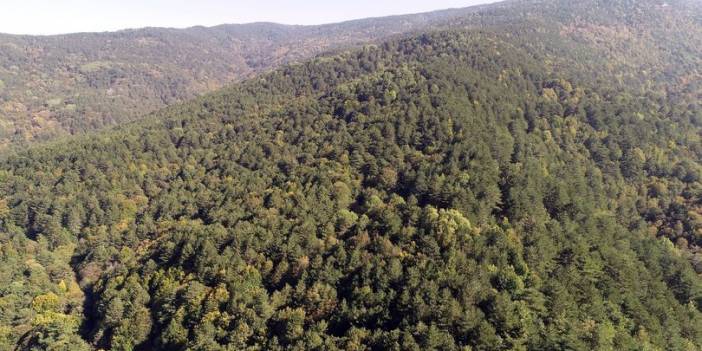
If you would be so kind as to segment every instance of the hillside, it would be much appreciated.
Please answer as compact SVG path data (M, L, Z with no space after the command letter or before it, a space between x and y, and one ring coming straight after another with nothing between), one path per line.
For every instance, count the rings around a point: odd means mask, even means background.
M0 173L0 280L12 283L0 286L0 349L213 350L240 349L423 350L702 350L702 117L700 71L702 56L702 12L697 1L550 0L507 2L452 18L448 27L288 65L185 103L177 104L111 130L35 146L2 156Z
M185 100L288 62L298 61L335 48L376 41L394 35L436 26L481 8L480 7L422 14L362 20L319 26L293 26L263 23L182 29L150 28L107 33L87 33L52 36L32 36L0 35L0 147L50 139L59 136L84 132L132 120L172 103Z

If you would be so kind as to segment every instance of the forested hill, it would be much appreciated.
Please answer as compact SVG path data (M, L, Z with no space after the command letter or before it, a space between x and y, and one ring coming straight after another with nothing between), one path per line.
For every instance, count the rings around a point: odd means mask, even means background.
M484 7L475 7L421 14L360 20L319 26L293 26L265 23L182 29L150 28L107 33L87 33L51 36L28 36L0 35L0 147L86 131L131 120L175 102L182 101L289 62L309 58L324 51L355 44L372 42L393 35L440 25Z
M306 350L702 350L702 277L702 202L701 14L695 1L569 1L511 2L457 19L453 23L480 23L424 33L284 67L109 131L29 148L3 157L0 169L0 282L0 333L0 349L39 350L237 350L241 349Z

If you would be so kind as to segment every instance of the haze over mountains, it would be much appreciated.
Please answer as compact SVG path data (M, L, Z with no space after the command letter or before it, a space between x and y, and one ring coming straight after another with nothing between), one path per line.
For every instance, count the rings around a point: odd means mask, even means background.
M526 0L420 15L365 20L317 27L294 27L260 24L179 30L156 29L53 37L3 37L3 60L36 73L29 78L3 63L4 105L39 110L40 124L31 113L6 114L6 143L27 143L0 153L0 282L0 329L0 349L48 350L702 350L702 6L698 1ZM18 48L29 48L36 59L27 59ZM191 100L183 100L224 85L228 86ZM55 137L86 131L81 137Z

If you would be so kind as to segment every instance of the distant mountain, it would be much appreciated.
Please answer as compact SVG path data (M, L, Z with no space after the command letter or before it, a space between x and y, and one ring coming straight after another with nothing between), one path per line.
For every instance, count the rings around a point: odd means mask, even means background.
M39 350L702 350L702 9L697 1L547 0L506 2L464 12L418 32L282 66L189 101L170 106L114 128L6 152L0 157L0 282L0 349ZM263 24L271 38L284 37L290 28Z
M30 36L0 35L0 146L34 140L44 140L61 135L78 133L131 120L172 103L185 100L288 62L298 61L335 48L376 41L397 34L424 29L481 9L475 8L441 11L423 14L361 20L318 26L293 26L265 23L181 29L149 28L108 33L87 33L51 36Z

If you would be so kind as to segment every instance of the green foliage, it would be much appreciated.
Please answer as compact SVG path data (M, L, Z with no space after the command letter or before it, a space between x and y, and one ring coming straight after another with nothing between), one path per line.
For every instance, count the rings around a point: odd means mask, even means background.
M186 104L170 106L146 120L109 131L32 148L4 157L0 171L0 219L3 281L13 282L0 288L0 343L38 349L69 343L82 347L78 334L93 348L121 350L335 349L456 350L688 350L702 348L702 281L693 268L698 262L701 158L699 84L677 85L697 75L700 46L678 47L685 26L665 26L676 13L675 21L690 24L688 3L676 3L663 9L650 2L588 1L589 6L559 2L538 3L549 22L535 21L527 3L516 2L459 20L492 26L488 30L456 29L433 32L285 67ZM592 39L587 30L606 31L623 25L632 37L618 38L623 59L613 59L610 45ZM79 284L89 298L71 293ZM660 59L677 55L676 65Z

